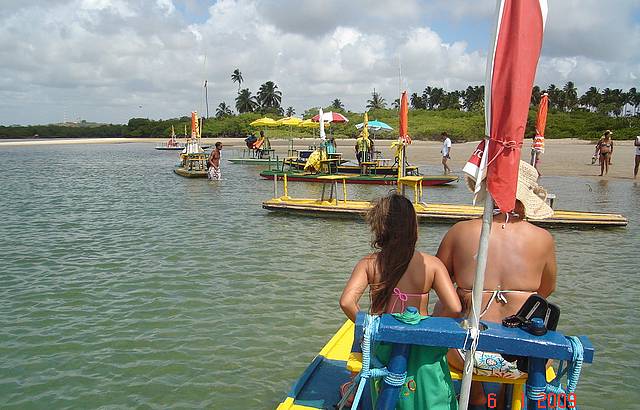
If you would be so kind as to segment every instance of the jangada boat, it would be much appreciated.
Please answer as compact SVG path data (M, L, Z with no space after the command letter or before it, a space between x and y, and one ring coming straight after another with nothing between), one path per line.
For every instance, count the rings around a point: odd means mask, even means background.
M191 130L191 137L180 155L180 163L174 168L174 172L181 176L191 178L207 178L207 166L208 156L204 151L200 145L200 129L196 112L192 112Z
M361 218L372 206L372 202L352 200L347 199L346 183L347 175L325 175L317 177L317 181L329 186L328 191L324 186L320 198L315 199L307 198L293 198L288 195L287 175L282 177L284 189L282 197L277 195L277 181L274 179L274 198L267 200L262 203L263 208L271 211L293 213L326 218L331 217ZM412 188L414 192L414 206L418 217L421 222L453 223L464 220L478 218L483 215L483 208L479 206L456 204L428 203L423 200L423 176L406 176L398 179L397 183L402 186ZM531 223L546 227L582 227L591 228L620 227L628 225L628 219L619 214L560 210L554 210L553 216L543 219L528 219ZM341 199L338 198L339 182L343 186Z
M171 128L171 134L170 138L167 142L162 144L155 147L156 150L184 150L184 149L186 145L178 141L177 142L175 131L173 125Z
M576 388L583 363L593 363L595 349L586 336L566 336L554 330L557 320L551 320L553 308L535 312L542 303L536 294L529 313L505 318L502 323L479 322L494 198L502 212L510 212L509 204L499 202L510 198L515 204L520 153L516 151L523 136L535 70L542 44L542 33L546 16L546 0L534 1L500 0L497 6L496 31L488 57L485 114L487 125L485 142L493 141L494 146L485 150L479 170L488 172L478 174L476 180L485 196L482 228L476 257L478 267L473 278L471 310L464 320L440 317L422 317L415 307L409 307L401 314L368 315L361 312L357 314L355 326L347 321L307 368L278 407L279 410L300 409L343 409L353 392L353 408L372 408L367 386L379 389L375 409L394 409L401 397L428 405L430 392L425 389L425 396L417 396L416 379L407 375L411 349L416 346L466 350L464 374L451 374L452 379L462 378L458 405L461 410L476 408L497 408L497 397L488 393L486 405L469 407L471 381L505 384L506 409L521 410L524 401L527 409L576 408ZM496 352L504 356L517 356L518 365L527 371L519 379L505 379L501 371L493 372L491 377L474 375L476 352ZM388 344L391 352L387 364L377 363L375 352L381 344ZM419 204L420 183L400 175L398 185L414 185L414 204ZM336 178L332 193L322 206L338 206ZM498 176L504 184L500 192L494 185ZM522 83L520 88L512 85L516 73ZM558 365L557 370L547 366L549 358ZM506 104L506 108L493 110L495 104ZM343 383L351 380L353 386L342 389ZM402 97L400 111L404 109L406 91ZM343 203L348 203L343 181ZM506 131L506 126L516 129L519 133ZM561 381L565 372L567 377L566 386ZM437 381L428 388L438 390ZM285 189L284 201L290 200ZM401 140L407 134L400 131Z
M268 180L272 180L277 177L281 181L286 173L288 181L296 181L322 183L326 181L323 177L330 175L342 176L347 184L366 184L393 185L397 184L397 175L357 174L341 174L319 173L312 173L301 171L289 171L275 170L271 169L260 172L261 177ZM458 181L459 177L451 175L429 175L425 176L420 176L423 186L438 186L447 184Z

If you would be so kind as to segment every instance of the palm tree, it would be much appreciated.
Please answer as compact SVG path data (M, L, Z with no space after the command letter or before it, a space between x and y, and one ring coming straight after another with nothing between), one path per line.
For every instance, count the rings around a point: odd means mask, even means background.
M330 107L335 110L344 110L344 104L342 103L340 99L337 98L333 100Z
M411 106L415 109L422 109L426 108L423 101L422 97L420 96L416 93L412 93L410 98L410 102Z
M268 81L261 85L259 89L257 99L260 104L261 108L275 108L276 110L280 108L282 93L278 89L277 85L273 81Z
M366 108L369 109L383 109L386 107L386 103L384 99L380 95L380 94L376 92L374 87L374 89L372 93L372 98L369 100L367 100L367 104Z
M253 112L258 106L258 104L255 97L251 95L251 92L246 88L239 91L238 95L235 100L236 104L235 105L238 113Z
M425 109L432 109L431 99L432 87L428 86L423 90L421 98Z
M236 68L233 72L231 76L232 82L237 82L238 84L238 94L240 91L240 87L243 80L242 74L238 68Z
M579 102L583 105L590 109L588 111L592 111L600 104L601 96L599 91L596 87L592 86L586 91L584 95L580 97Z
M536 85L534 85L532 89L531 99L530 102L530 106L532 106L536 107L539 105L541 98L542 93L540 87Z
M293 107L289 106L286 110L286 115L287 117L291 117L291 116L295 115L295 109Z
M431 92L429 96L429 103L430 109L434 109L439 108L445 96L445 92L443 88L434 87L431 91Z
M216 110L216 118L222 118L228 116L232 116L233 114L232 110L231 109L225 102L221 102L218 106Z
M578 102L577 91L575 85L572 81L568 81L565 85L563 89L564 95L564 105L567 111L572 111L576 106Z
M550 84L547 90L548 95L549 99L549 103L550 107L558 109L562 108L563 104L563 94L562 90L558 89L555 84Z

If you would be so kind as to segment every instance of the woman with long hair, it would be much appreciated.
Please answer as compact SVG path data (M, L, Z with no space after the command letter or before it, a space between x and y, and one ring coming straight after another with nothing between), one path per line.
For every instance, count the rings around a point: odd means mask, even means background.
M421 315L426 315L430 289L434 289L443 308L441 314L454 317L460 314L461 304L445 267L441 261L435 257L416 250L417 234L417 217L412 203L402 195L394 193L378 200L366 217L372 232L371 246L377 251L362 258L356 265L345 287L340 300L340 305L347 317L353 321L360 310L359 300L368 287L370 291L370 314L401 313L409 306L416 307ZM438 408L457 409L446 358L447 349L424 346L413 346L409 358L405 385L401 389L399 407L409 402L408 407L419 404L422 409ZM374 353L383 364L387 362L391 352L391 344L377 344Z

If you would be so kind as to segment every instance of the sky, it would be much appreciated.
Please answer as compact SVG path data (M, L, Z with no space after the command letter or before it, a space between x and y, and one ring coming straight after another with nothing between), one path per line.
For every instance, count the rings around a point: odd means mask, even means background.
M245 80L241 85L255 95L262 82L274 81L282 93L282 107L293 106L298 116L310 107L327 106L338 97L348 110L362 112L374 88L389 103L398 98L400 88L419 93L428 85L442 87L450 91L484 83L486 54L493 28L496 0L405 0L392 2L380 0L216 0L0 0L0 124L45 124L82 119L94 122L125 123L132 117L164 119L188 115L193 110L205 113L203 80L207 80L210 117L221 101L233 107L239 86L231 81L231 74L237 67ZM545 89L550 83L560 87L572 80L581 94L590 86L628 89L640 86L640 0L548 0L549 13L535 83Z

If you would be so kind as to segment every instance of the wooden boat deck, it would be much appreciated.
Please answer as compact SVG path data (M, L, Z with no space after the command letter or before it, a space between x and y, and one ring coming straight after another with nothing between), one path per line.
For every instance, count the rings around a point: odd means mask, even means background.
M285 197L271 199L263 202L263 208L273 211L294 212L323 217L331 216L356 217L363 215L371 208L372 204L366 201L338 200L330 200L298 199ZM574 226L579 227L608 227L625 226L629 223L625 217L619 214L561 210L555 210L553 217L540 220L528 220L534 224L546 227ZM419 221L450 223L481 217L483 212L482 207L468 205L424 203L414 204Z
M338 174L316 173L318 174L290 171L286 172L270 170L260 172L261 177L269 180L273 180L276 174L280 181L286 173L288 181L312 182L316 183L327 182L324 178L329 175L334 175L345 179L346 184L366 184L389 185L397 185L397 176L391 175L375 175L369 174L365 175L353 174ZM459 177L451 175L424 175L416 177L422 181L422 186L434 186L443 185L458 181Z

